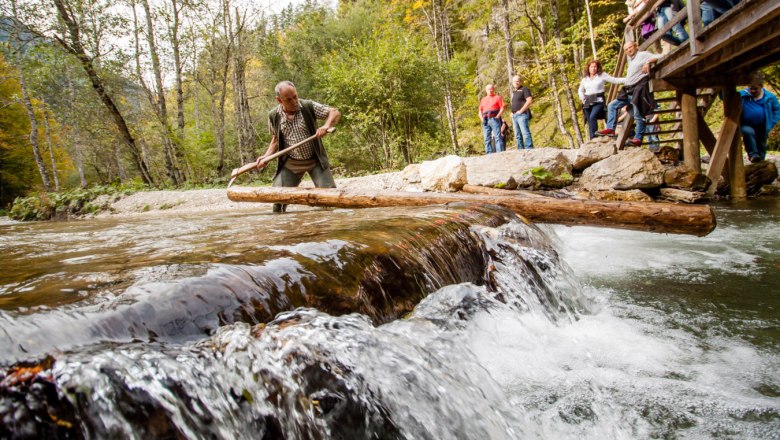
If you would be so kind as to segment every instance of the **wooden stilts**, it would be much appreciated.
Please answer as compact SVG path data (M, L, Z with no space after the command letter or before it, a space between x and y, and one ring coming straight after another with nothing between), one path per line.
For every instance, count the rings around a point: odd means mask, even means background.
M740 133L738 131L733 138L729 154L728 168L730 179L730 195L732 199L745 199L747 196L747 192L745 175L744 162L742 156L742 146Z
M740 98L733 85L723 87L724 122L720 132L711 158L707 175L712 181L710 186L707 191L708 195L713 196L717 188L718 178L723 171L734 137L737 133L739 126L739 120L741 112L741 103Z
M696 93L695 89L686 89L677 92L680 99L682 120L683 142L683 153L685 164L697 172L701 172L701 158L699 150L699 143L698 114Z
M618 150L622 150L625 146L628 139L629 139L631 130L634 128L634 121L632 109L632 105L630 104L624 108L628 109L627 110L624 121L622 123L622 129L619 133L617 137L617 146Z

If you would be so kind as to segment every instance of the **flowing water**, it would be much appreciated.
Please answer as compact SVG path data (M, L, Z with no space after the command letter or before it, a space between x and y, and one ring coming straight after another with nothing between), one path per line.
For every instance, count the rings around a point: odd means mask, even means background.
M399 438L443 439L586 438L780 438L780 207L780 200L767 200L717 207L718 228L705 238L580 227L534 226L499 207L306 211L280 216L249 213L60 223L2 223L0 233L0 438L80 437L95 438Z

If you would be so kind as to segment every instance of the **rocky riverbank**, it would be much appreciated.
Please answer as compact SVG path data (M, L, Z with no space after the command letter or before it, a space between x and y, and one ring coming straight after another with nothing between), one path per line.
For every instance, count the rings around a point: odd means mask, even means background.
M643 148L616 150L613 143L601 138L585 144L578 150L543 148L532 150L514 150L495 154L463 158L452 156L408 166L404 171L360 177L337 179L337 187L345 189L357 189L365 191L457 191L467 185L491 188L554 191L559 196L584 199L628 201L651 201L655 199L689 203L707 200L704 190L710 184L706 176L694 172L681 164L675 150L668 148L654 154ZM187 213L192 212L255 211L264 212L270 209L269 204L232 202L227 198L226 189L202 189L183 191L160 191L138 192L121 198L99 201L109 208L95 216L100 217L146 215L165 212ZM777 168L780 156L771 156L762 164L746 164L749 194L780 192L780 183L777 179ZM291 211L313 209L306 206L290 206ZM311 180L302 182L302 187L312 187Z

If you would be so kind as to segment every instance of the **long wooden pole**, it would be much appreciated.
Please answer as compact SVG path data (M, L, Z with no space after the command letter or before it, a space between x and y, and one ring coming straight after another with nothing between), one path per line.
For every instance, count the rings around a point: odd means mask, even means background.
M238 202L253 202L299 204L313 206L348 208L360 208L406 206L422 206L455 203L493 204L503 206L532 221L557 224L595 226L665 233L688 234L703 236L711 232L716 226L715 216L708 205L687 205L663 203L629 202L614 202L534 197L520 197L483 194L384 191L362 191L324 188L308 189L281 187L234 187L228 190L228 199Z

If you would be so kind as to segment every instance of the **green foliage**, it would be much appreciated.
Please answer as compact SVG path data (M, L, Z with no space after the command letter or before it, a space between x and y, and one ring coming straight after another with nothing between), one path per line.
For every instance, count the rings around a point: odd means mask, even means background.
M541 166L538 166L528 171L528 173L534 176L534 178L541 181L546 179L552 177L552 175L545 167Z
M30 127L29 119L24 108L18 98L21 92L16 78L18 74L0 55L0 101L0 207L6 207L17 197L21 196L31 187L37 183L37 175L29 141Z
M394 27L388 27L375 34L354 42L324 63L321 70L327 102L342 110L345 129L339 145L334 147L334 158L348 169L368 166L372 168L393 168L428 156L440 147L441 124L439 109L443 100L441 83L445 72L441 70L431 49L418 38Z
M27 197L20 197L16 198L8 214L13 219L22 221L33 220L39 220L64 219L96 213L108 209L109 202L131 194L140 189L145 189L144 185L134 184L117 186L96 186L85 189L75 189L58 193L50 193L40 192Z

